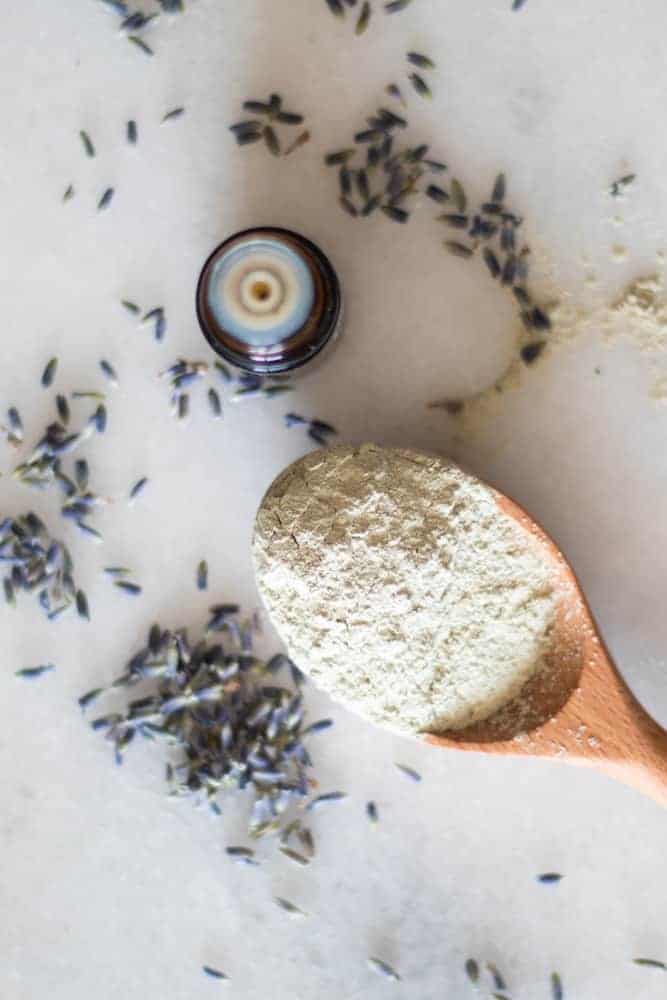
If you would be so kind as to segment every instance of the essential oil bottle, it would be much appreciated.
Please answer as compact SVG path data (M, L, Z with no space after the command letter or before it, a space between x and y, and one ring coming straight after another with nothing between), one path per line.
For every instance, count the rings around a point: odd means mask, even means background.
M230 237L216 248L205 263L197 285L196 306L200 326L212 349L229 363L243 370L261 375L289 373L322 356L325 349L333 344L342 327L342 303L340 282L330 261L318 247L300 234L281 228L264 227L245 230Z

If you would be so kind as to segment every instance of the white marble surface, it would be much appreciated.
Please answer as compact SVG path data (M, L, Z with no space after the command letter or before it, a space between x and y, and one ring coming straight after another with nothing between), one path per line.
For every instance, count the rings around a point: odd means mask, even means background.
M50 414L51 397L37 386L46 359L60 355L59 390L98 385L97 360L107 356L121 373L106 435L86 449L99 490L120 496L142 474L152 482L134 508L120 502L98 517L106 542L97 548L60 521L54 496L32 496L6 476L14 457L2 446L1 511L15 513L32 503L70 541L94 614L90 626L71 619L50 627L30 606L0 611L2 728L0 734L0 995L4 1000L177 999L223 995L251 1000L372 1000L394 993L417 1000L472 996L462 968L469 954L501 966L516 1000L546 1000L551 969L561 970L568 1000L659 1000L667 985L666 975L631 965L634 954L666 959L665 813L633 791L567 766L442 753L378 732L311 693L314 710L334 714L337 728L317 745L317 768L324 787L346 789L351 799L316 816L319 856L309 871L295 870L269 852L260 872L229 866L222 847L243 835L243 805L232 804L223 823L164 798L160 756L141 747L117 770L105 743L83 725L75 701L83 691L112 677L150 621L195 625L213 596L255 604L248 545L256 503L273 476L306 447L300 431L283 429L281 400L228 406L223 424L214 425L201 398L185 428L173 424L156 372L178 356L207 357L193 314L193 284L204 255L228 232L259 221L292 226L319 241L336 262L347 292L348 336L328 363L301 384L289 407L333 421L345 438L435 448L452 454L523 502L558 539L576 567L623 674L656 717L667 724L665 577L667 542L667 411L650 402L648 360L630 345L608 348L594 335L549 357L471 438L426 401L482 386L499 373L511 352L514 313L479 268L445 256L429 203L404 230L379 217L358 225L336 206L334 179L321 168L322 152L343 144L391 78L401 78L408 47L437 57L433 103L409 101L415 141L425 135L478 196L501 167L509 174L511 196L559 283L579 300L585 271L593 269L610 296L652 267L665 238L665 9L662 1L530 0L520 14L509 13L509 0L418 0L399 17L376 16L365 38L333 20L320 0L192 0L187 13L150 29L157 56L150 60L117 35L114 18L91 0L23 0L4 11L0 51L2 145L0 183L3 252L0 405L19 405L32 440ZM274 90L307 115L314 141L287 161L274 161L260 148L237 151L226 130L245 98ZM120 297L166 307L170 330L160 347L119 308ZM145 588L141 600L124 600L99 574L107 562L128 562ZM604 187L630 168L639 178L615 227ZM401 970L401 986L378 980L363 964L367 954L379 954ZM54 660L58 672L28 686L14 679L14 669L46 660ZM314 914L307 923L291 922L269 902L273 893L288 896ZM206 553L211 565L211 595L196 593L195 564ZM397 758L420 769L425 780L412 786L392 767ZM204 962L223 967L233 980L223 986L203 979ZM363 815L367 798L377 799L382 821L374 834ZM555 869L566 874L558 888L537 885L535 873ZM126 146L123 123L131 116L139 123L139 145ZM98 216L95 203L108 184L117 188L112 206ZM78 129L89 130L99 155L83 157ZM184 103L186 116L161 128L164 111ZM630 251L624 262L613 261L611 247L621 241ZM71 181L77 196L63 207L60 194Z

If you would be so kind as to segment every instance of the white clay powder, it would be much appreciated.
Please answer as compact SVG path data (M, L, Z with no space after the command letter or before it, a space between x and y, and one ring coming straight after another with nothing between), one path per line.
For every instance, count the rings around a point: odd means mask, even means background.
M311 454L288 468L271 486L257 515L254 554L258 586L272 620L296 663L335 698L372 720L403 732L442 732L485 719L512 700L541 665L555 614L555 598L549 568L533 540L497 507L493 490L441 458L416 452L365 445L359 448L340 447Z

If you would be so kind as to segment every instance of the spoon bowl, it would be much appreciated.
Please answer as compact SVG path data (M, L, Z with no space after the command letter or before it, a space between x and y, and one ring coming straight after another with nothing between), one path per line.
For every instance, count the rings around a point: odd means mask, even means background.
M552 758L592 767L645 793L663 805L667 805L667 732L652 719L634 697L618 672L603 641L574 572L554 542L534 520L513 500L494 490L499 509L532 536L553 568L558 600L550 650L543 669L528 681L517 698L487 720L444 735L427 734L424 738L431 746L488 753Z

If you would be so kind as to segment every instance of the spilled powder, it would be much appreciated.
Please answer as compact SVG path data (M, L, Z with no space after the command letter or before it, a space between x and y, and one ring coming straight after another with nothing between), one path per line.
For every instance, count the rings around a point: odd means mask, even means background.
M486 719L518 695L526 681L542 667L557 606L551 573L532 538L498 508L493 490L441 458L416 452L365 445L359 448L341 447L311 454L291 466L271 486L258 511L253 549L258 587L272 619L294 661L331 695L372 720L403 732L441 732Z
M662 277L657 273L632 281L615 301L593 309L583 316L572 316L564 309L555 313L555 335L557 340L568 340L585 332L597 332L609 344L619 341L629 342L639 351L649 356L653 376L648 395L655 400L667 400L667 297Z
M552 325L544 352L532 367L524 364L517 357L499 379L485 391L465 401L461 421L463 429L472 430L484 424L500 408L505 393L517 389L543 365L548 364L549 356L553 350L586 334L596 334L608 345L622 340L648 356L651 379L648 391L649 398L658 402L667 402L667 292L662 274L657 272L631 282L616 299L588 308L573 303L570 297L564 295L547 308ZM525 332L517 331L517 352L526 339ZM594 276L589 276L586 283L595 285Z
M605 320L604 329L609 337L625 337L631 339L642 350L654 352L667 348L667 306L662 280L657 274L638 280L628 286L624 293L611 307L607 315L603 314Z

